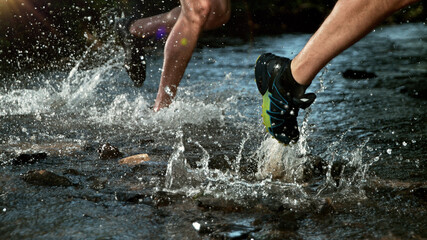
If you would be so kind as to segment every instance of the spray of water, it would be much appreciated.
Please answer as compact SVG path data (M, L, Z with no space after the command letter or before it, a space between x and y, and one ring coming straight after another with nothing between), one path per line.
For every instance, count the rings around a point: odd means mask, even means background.
M363 151L369 139L360 144L357 148L346 152L338 151L343 144L344 133L339 141L332 143L324 155L331 158L324 157L323 161L325 172L321 182L316 182L315 194L309 193L313 188L307 187L305 172L313 159L310 155L310 151L307 141L310 133L309 124L310 108L306 113L302 122L300 131L301 135L299 142L293 145L285 146L268 136L253 153L253 158L257 163L258 168L255 174L255 181L246 179L242 174L240 166L245 143L251 136L250 132L242 140L237 156L227 156L231 166L231 170L223 171L209 168L210 157L208 152L197 142L194 143L202 150L202 155L196 168L191 168L185 157L184 139L182 133L178 135L174 153L170 156L166 177L165 190L183 193L193 197L202 195L237 202L243 205L250 205L257 202L271 201L295 207L308 206L310 201L317 201L326 197L336 196L340 198L355 198L360 199L366 197L361 189L362 184L366 181L368 169L379 157L367 162L363 160ZM320 87L317 93L321 93L325 88L322 74ZM334 172L339 158L341 165L338 174Z

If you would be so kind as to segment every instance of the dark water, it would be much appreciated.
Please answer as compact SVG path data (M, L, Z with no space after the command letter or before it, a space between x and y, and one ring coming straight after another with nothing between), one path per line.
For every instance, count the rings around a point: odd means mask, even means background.
M427 161L426 157L427 111L426 91L427 79L427 30L424 23L379 28L335 59L321 72L308 91L317 92L318 98L310 109L300 114L302 136L298 144L286 148L267 136L261 122L261 100L253 79L253 65L258 55L267 51L286 56L294 56L308 39L308 35L294 34L256 39L254 43L218 48L204 47L196 51L183 80L176 100L170 107L155 114L151 110L157 90L162 60L161 53L149 57L149 78L142 89L135 89L121 66L123 53L107 44L97 57L106 61L94 68L87 67L88 56L77 60L70 71L59 71L20 73L1 80L0 97L0 238L5 239L253 239L412 239L427 238ZM126 156L147 152L151 160L135 167L118 165L118 159L100 160L97 151L98 146L107 142L117 147ZM25 182L23 176L31 170L46 170L67 178L74 184L68 187L39 186ZM379 77L371 79L344 79L341 74L348 69L363 70L375 73ZM32 164L16 164L15 158L23 153L47 153L47 157Z

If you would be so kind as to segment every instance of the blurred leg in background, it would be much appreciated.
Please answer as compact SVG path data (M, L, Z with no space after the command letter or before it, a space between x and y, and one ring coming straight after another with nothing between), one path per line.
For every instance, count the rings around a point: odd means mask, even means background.
M229 20L231 11L230 4L230 0L181 0L181 11L177 21L170 34L165 45L163 69L158 92L154 107L154 110L157 111L164 107L169 106L176 94L178 86L194 51L200 34L204 30L211 30L223 25Z

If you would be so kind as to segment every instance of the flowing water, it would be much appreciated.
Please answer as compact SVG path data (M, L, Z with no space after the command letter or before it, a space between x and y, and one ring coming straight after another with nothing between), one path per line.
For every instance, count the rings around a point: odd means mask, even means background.
M254 83L253 64L261 53L270 51L283 56L294 56L309 38L307 34L287 34L280 36L256 38L254 42L215 48L204 46L197 49L182 81L176 100L170 107L157 113L152 111L162 64L161 52L154 52L148 59L148 78L142 88L135 88L122 67L123 51L108 44L96 54L98 64L88 67L88 58L95 56L89 51L66 70L22 72L3 76L0 92L0 235L2 239L273 239L394 239L427 238L427 161L426 157L427 111L426 91L427 77L427 29L424 24L406 24L379 28L335 59L320 73L307 92L317 92L317 100L308 110L300 112L299 120L302 136L297 144L285 147L267 135L261 121L261 98ZM107 142L119 148L124 157L147 152L151 160L133 167L118 164L119 158L100 160L97 150L99 146ZM25 175L31 170L46 170L67 178L73 186L41 186L25 181ZM348 69L361 70L375 73L378 77L369 79L344 79L343 72ZM16 160L20 154L46 153L47 157L33 163L19 164Z

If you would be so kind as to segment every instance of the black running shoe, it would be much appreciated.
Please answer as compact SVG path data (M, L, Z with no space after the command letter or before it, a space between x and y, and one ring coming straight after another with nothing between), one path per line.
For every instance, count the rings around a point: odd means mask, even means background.
M124 66L129 76L134 83L134 86L138 87L142 86L146 78L146 64L145 53L144 49L145 43L144 39L133 36L129 31L129 27L134 20L137 19L131 17L129 18L123 18L119 20L115 23L115 30L117 34L119 44L124 48L125 55Z
M291 59L276 56L270 53L267 53L260 56L257 60L255 67L255 80L259 91L263 97L262 110L262 118L267 131L280 142L287 145L291 142L296 142L299 138L299 133L297 119L298 113L300 108L304 109L310 106L314 101L317 96L313 93L305 94L306 86L301 85L296 82L293 77L290 68Z

